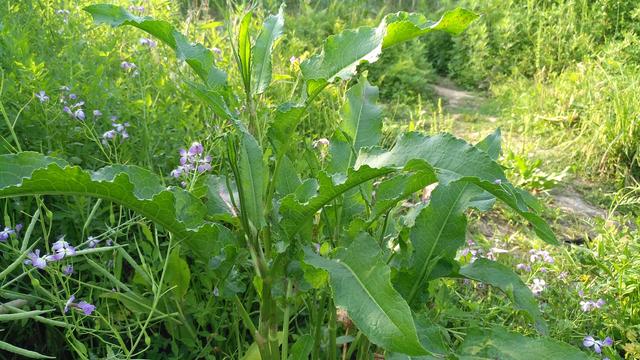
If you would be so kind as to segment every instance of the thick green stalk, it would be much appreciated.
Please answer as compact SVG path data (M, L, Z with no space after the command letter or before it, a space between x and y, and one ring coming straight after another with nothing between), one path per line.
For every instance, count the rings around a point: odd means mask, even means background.
M282 344L281 360L288 360L288 343L289 333L290 311L290 306L289 299L292 293L292 282L289 278L287 282L287 287L285 299L285 307L283 319Z

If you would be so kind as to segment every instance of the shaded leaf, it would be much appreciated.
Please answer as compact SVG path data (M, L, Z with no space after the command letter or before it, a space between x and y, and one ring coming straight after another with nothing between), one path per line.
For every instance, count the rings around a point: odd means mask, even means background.
M15 154L0 155L0 198L5 197L32 195L73 195L97 197L118 203L135 211L160 225L186 244L198 256L207 258L212 247L216 247L216 238L227 235L218 224L204 222L206 208L197 198L185 190L177 187L165 187L159 177L145 169L135 166L116 165L103 168L96 171L85 171L76 166L70 166L63 160L54 158L31 152Z
M518 309L524 310L535 323L536 327L541 333L546 334L547 328L546 323L543 318L533 294L529 288L523 282L518 275L514 273L512 269L504 265L481 257L472 263L462 267L459 272L460 275L473 280L480 281L500 289L511 298Z
M184 298L188 290L190 282L191 274L188 264L180 255L180 247L176 246L170 253L167 264L167 271L165 275L165 278L169 287L173 287L178 299Z
M460 360L492 360L496 359L507 360L527 360L531 359L546 360L587 360L593 358L569 345L546 337L536 338L529 338L516 333L509 332L503 328L497 326L490 329L483 329L473 328L468 332L466 337L458 352Z
M343 120L340 127L351 139L351 144L356 153L363 147L368 147L378 145L381 137L382 123L382 110L376 103L378 99L378 88L370 85L365 77L361 76L358 82L346 92L346 96L347 100L344 105L342 111ZM349 161L349 165L353 165L356 156L353 156L353 160Z
M422 355L427 353L419 341L415 325L408 305L402 297L392 286L390 280L390 269L382 258L380 249L374 240L366 234L362 234L346 249L339 252L335 259L327 259L316 254L311 251L306 251L305 262L310 265L328 271L330 276L330 282L336 306L344 308L357 327L364 333L371 342L388 350L414 355Z
M242 211L246 213L249 220L253 226L257 231L265 225L263 207L265 188L265 173L262 150L253 136L247 132L241 130L240 135L240 144L238 165L239 177L238 181L240 194L242 198Z

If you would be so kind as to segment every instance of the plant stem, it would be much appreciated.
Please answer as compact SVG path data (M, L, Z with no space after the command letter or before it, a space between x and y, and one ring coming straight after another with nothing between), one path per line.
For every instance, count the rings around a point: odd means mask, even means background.
M292 282L289 278L287 281L287 287L285 299L285 307L283 319L282 342L282 347L281 360L287 360L288 356L288 343L289 333L290 311L290 307L289 298L291 297L292 289Z

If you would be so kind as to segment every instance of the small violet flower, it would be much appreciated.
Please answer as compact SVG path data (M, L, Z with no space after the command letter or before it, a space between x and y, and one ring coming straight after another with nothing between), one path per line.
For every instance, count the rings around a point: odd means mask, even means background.
M145 11L145 7L143 6L139 6L131 5L128 7L129 11L133 12L142 13Z
M102 112L99 110L93 110L93 115L94 117L98 117L102 116Z
M147 38L140 38L139 42L140 44L141 45L146 46L150 48L154 48L157 46L157 42L151 39Z
M67 276L69 276L73 274L74 270L73 266L71 264L64 266L62 269L62 273Z
M102 143L106 145L109 140L113 140L119 137L123 140L128 139L129 135L126 129L131 126L128 122L122 123L116 123L117 117L113 116L111 117L112 123L112 129L107 131L103 133L102 138L103 138Z
M532 292L535 296L536 296L540 295L546 288L546 284L545 280L536 278L533 279L533 284L529 286Z
M74 247L64 240L64 237L63 237L52 245L52 250L53 250L55 254L54 256L59 255L60 259L63 258L66 256L71 256L75 255L76 251ZM59 260L59 259L55 259L55 260Z
M588 300L584 301L580 301L580 305L583 312L590 312L596 309L600 309L601 308L605 305L605 301L603 299L599 299L596 301Z
M516 269L527 272L530 272L531 270L531 266L527 264L521 263L520 263L516 265Z
M24 264L29 265L31 265L39 269L45 269L47 265L46 255L41 257L40 254L40 249L36 249L35 251L28 254L27 257L28 259L24 261Z
M19 223L15 225L15 232L18 233L22 230L23 226L23 224Z
M100 240L92 236L89 236L87 240L88 240L87 246L90 248L95 248L100 242Z
M12 229L8 227L5 227L4 230L0 231L0 241L4 242L5 241L11 236L9 235L15 234L15 230Z
M180 149L179 153L180 155L179 166L175 169L171 171L171 176L177 179L181 178L188 179L193 175L193 170L200 174L211 170L211 163L212 159L209 155L204 155L204 146L199 142L194 142L189 148L188 150ZM182 181L181 183L182 187L187 185L186 181Z
M132 70L137 68L136 64L132 62L122 61L120 65L121 69L122 69L126 71Z
M76 296L72 295L71 296L67 301L64 308L64 313L66 313L72 308L76 308L80 310L86 315L88 316L92 314L96 307L94 305L90 304L85 301L80 301L79 303L75 303L75 297Z
M44 90L42 90L35 94L35 95L39 100L42 103L49 101L50 98L47 95Z
M583 340L583 346L589 348L593 347L593 349L596 353L600 354L602 351L602 347L607 347L612 345L613 344L613 340L609 337L607 337L603 340L598 340L591 336L586 336Z
M545 262L550 264L554 264L554 260L552 256L550 255L548 251L540 250L533 250L533 249L529 251L530 257L530 262L534 263L535 262Z

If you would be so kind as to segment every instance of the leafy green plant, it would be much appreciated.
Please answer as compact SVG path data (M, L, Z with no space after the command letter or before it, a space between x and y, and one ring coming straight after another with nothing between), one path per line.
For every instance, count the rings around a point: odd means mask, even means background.
M456 250L464 245L467 209L487 210L499 199L527 220L537 235L549 244L558 244L554 234L536 212L538 206L531 196L511 185L496 160L500 152L500 131L496 131L476 146L447 134L428 136L412 132L400 135L389 149L381 147L381 116L377 102L378 89L357 73L362 62L374 63L384 49L436 30L459 35L477 15L461 8L446 13L435 23L418 14L402 13L386 15L378 26L346 30L327 39L320 53L300 63L302 83L298 97L271 110L271 117L258 116L265 106L260 95L267 91L272 79L271 53L284 27L284 10L267 18L259 35L251 41L252 12L247 12L237 25L237 41L232 45L239 79L230 79L217 65L211 50L191 42L167 22L136 16L114 5L93 5L86 8L97 23L134 26L156 37L175 51L177 58L190 66L200 81L188 81L189 86L228 126L225 133L214 134L225 142L224 165L219 174L196 176L187 189L164 185L161 178L137 166L115 165L90 172L55 158L28 152L0 156L0 196L77 195L95 197L127 207L148 218L169 234L170 246L159 283L142 278L140 282L153 282L152 291L159 296L164 280L170 284L173 300L179 303L188 293L191 266L206 264L212 272L223 273L213 294L232 300L237 315L254 343L244 355L257 351L261 359L346 358L370 359L370 352L386 352L390 358L444 357L454 353L467 358L504 356L513 358L515 343L527 341L528 355L586 358L581 352L549 339L529 340L496 327L487 335L472 331L457 350L453 342L440 346L442 329L428 320L429 308L424 304L431 285L441 278L465 278L490 284L503 291L544 336L547 327L531 291L511 270L487 259L464 265L456 260ZM302 146L296 130L310 105L326 87L342 81L352 81L338 128L330 139L316 142L318 152ZM189 344L196 337L187 324L183 330L170 325L173 333L187 332L179 340ZM156 297L146 320L147 325L159 305ZM144 332L129 347L128 355L134 354ZM237 266L246 276L231 276Z

